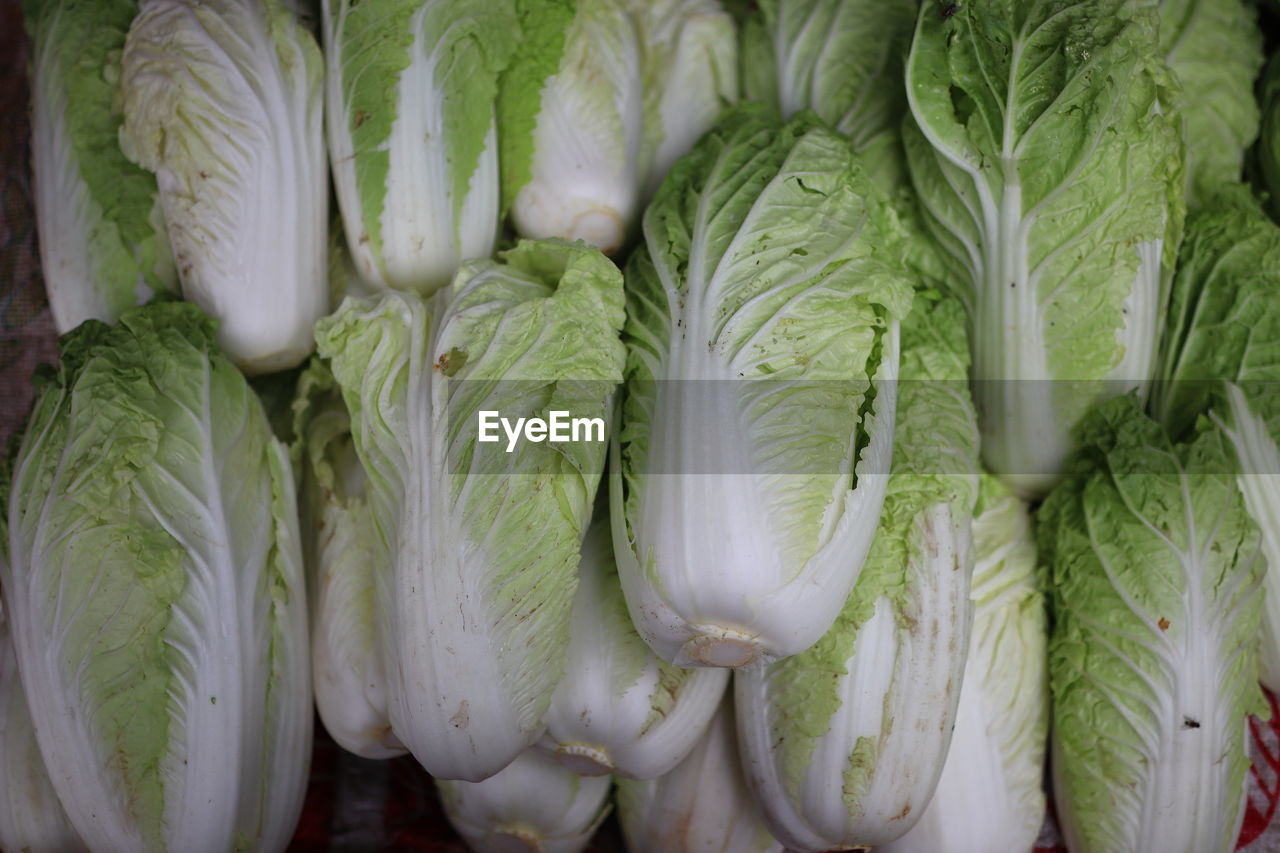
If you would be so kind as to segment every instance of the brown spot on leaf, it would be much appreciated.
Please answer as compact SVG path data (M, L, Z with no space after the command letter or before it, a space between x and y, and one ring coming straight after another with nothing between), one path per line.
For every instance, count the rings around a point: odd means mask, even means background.
M1161 617L1158 622L1158 626L1161 631L1165 631L1169 628L1170 624L1169 620L1163 617Z

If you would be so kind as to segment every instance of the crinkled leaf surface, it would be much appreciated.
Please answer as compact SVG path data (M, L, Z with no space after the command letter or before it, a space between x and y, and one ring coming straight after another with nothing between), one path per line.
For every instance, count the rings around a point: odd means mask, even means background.
M941 15L936 3L923 3L907 65L907 88L911 117L904 129L910 172L928 225L947 260L952 286L969 308L975 397L983 429L983 457L990 468L1026 494L1041 495L1053 482L1071 445L1070 429L1097 398L1145 386L1152 374L1182 217L1182 149L1177 121L1164 107L1173 97L1167 68L1158 53L1156 8L1151 0L1005 0L1001 2L955 4L954 14Z
M620 273L592 248L555 241L526 241L503 255L503 262L476 261L466 264L452 286L428 299L392 292L376 299L350 300L316 329L321 352L330 362L350 412L356 449L369 477L369 501L384 558L376 561L376 605L387 671L390 718L395 734L437 777L478 780L494 774L541 735L551 694L564 669L578 552L603 465L604 447L601 443L519 443L510 454L500 446L478 444L478 411L493 410L512 420L562 410L579 417L608 417L614 385L620 380L623 354L617 335L623 319Z
M1187 444L1172 446L1157 424L1141 415L1137 400L1127 396L1100 406L1084 422L1080 436L1083 449L1040 511L1037 535L1049 570L1055 623L1049 649L1054 721L1053 740L1054 793L1068 845L1093 851L1233 850L1243 813L1245 776L1250 765L1244 740L1246 714L1266 712L1257 681L1257 636L1261 612L1259 538L1233 482L1227 440L1219 430L1205 430Z
M14 466L8 506L9 562L2 579L25 688L52 782L79 833L101 845L138 850L211 851L251 845L273 850L286 844L302 804L311 731L311 691L306 657L307 625L292 477L285 449L274 440L261 407L239 370L215 351L212 323L190 303L160 303L124 313L116 329L89 322L62 339L61 368L43 375L39 396Z

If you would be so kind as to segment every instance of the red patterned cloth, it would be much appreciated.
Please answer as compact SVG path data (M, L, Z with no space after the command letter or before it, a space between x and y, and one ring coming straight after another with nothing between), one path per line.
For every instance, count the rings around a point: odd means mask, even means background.
M1253 764L1248 781L1246 810L1236 850L1245 853L1280 853L1280 821L1275 820L1280 794L1280 705L1274 695L1264 690L1270 709L1270 721L1263 721L1251 716L1248 721L1249 747ZM1040 839L1033 853L1068 853L1063 845L1051 809Z

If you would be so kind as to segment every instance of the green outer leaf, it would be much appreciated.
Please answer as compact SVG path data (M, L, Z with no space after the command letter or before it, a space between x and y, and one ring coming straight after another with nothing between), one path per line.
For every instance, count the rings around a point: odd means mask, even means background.
M122 240L137 245L155 236L149 221L155 198L155 178L121 154L116 139L121 120L115 88L119 57L130 24L137 13L137 0L23 0L23 12L27 31L38 53L47 49L61 82L62 97L67 98L66 120L80 166L79 170L92 195L103 208L103 218L117 226Z
M1096 398L1117 392L1102 381L1114 378L1119 389L1143 387L1151 375L1182 218L1182 151L1175 121L1163 107L1172 97L1167 67L1157 57L1157 20L1152 0L1097 0L1068 4L1050 0L962 3L946 18L930 3L922 8L908 65L908 95L914 120L906 123L907 160L928 224L954 271L950 284L970 308L977 401L984 427L984 458L997 474L1016 480L1027 493L1043 491L1052 482L1070 445L1069 430Z
M610 568L607 582L600 585L602 594L597 606L609 615L601 624L618 626L622 629L618 635L622 642L617 642L617 666L613 673L612 689L619 694L637 682L645 669L654 659L652 652L631 626L621 585L617 580L616 565L612 559L612 544L606 520L600 524L600 530L592 534L598 538L597 549L607 549ZM655 693L656 701L646 722L646 730L665 715L674 701L675 689ZM683 681L677 676L688 671L674 668L664 662L657 663L665 676L671 669L674 681Z
M514 228L523 236L583 239L611 254L628 241L641 208L670 166L715 121L725 105L737 99L736 26L716 0L598 0L580 5L555 0L522 0L525 35L516 60L505 75L498 110L503 176L503 208L511 212Z
M242 807L237 830L238 849L280 849L287 846L294 835L309 780L309 749L313 742L313 693L309 668L309 621L305 602L306 585L296 497L296 483L285 444L273 438L268 449L273 539L265 574L241 608L248 613L254 606L265 605L269 628L268 647L254 688L263 690L265 710L261 716L262 741L241 751L251 759L245 763L247 778L262 785L254 799ZM257 715L250 711L250 726L257 724Z
M547 80L559 71L565 51L568 32L577 14L577 0L515 0L522 34L509 66L501 78L497 104L502 181L502 210L504 217L519 190L531 180L535 130L541 110L541 94Z
M812 109L832 128L850 138L866 171L892 199L907 239L901 240L902 263L930 284L945 281L948 271L924 225L908 175L900 128L907 110L906 91L901 84L904 58L914 29L918 4L912 0L877 3L867 0L766 0L743 24L742 77L747 100L763 102L787 118L802 109Z
M23 0L23 16L32 47L33 124L37 137L34 152L46 279L59 328L65 332L89 316L109 321L136 303L147 290L172 290L177 285L167 239L156 224L156 181L154 176L130 162L121 151L117 139L122 122L116 89L120 52L139 4L133 0ZM90 282L66 279L69 269L81 268L92 276ZM65 254L77 259L76 263L49 263L50 259ZM86 316L84 300L98 306ZM45 127L53 137L42 136ZM83 233L64 229L83 228Z
M1161 384L1152 401L1152 411L1174 437L1185 435L1205 412L1226 429L1242 476L1237 479L1247 510L1263 531L1263 553L1270 568L1265 578L1261 680L1269 686L1280 686L1280 551L1280 501L1276 490L1280 461L1280 311L1274 295L1280 286L1280 232L1245 186L1227 186L1191 217L1174 284Z
M777 61L763 14L758 8L753 8L745 14L740 27L739 71L742 100L765 105L771 113L781 116L781 110L777 80Z
M1239 180L1244 151L1252 144L1258 133L1259 107L1253 96L1253 83L1264 63L1262 37L1253 5L1242 0L1160 0L1160 48L1182 88L1177 110L1184 122L1183 134L1188 148L1189 199L1203 204L1222 184Z
M1267 208L1274 219L1280 219L1280 54L1276 54L1268 62L1257 85L1260 100L1261 120L1258 142L1254 152L1255 178L1265 192L1267 200Z
M389 145L396 120L407 110L422 110L430 107L400 103L402 76L415 61L414 53L439 54L429 96L443 101L445 134L442 141L424 140L424 157L442 157L446 164L454 221L458 222L491 128L500 75L507 66L516 43L516 17L510 0L326 0L326 17L332 21L328 50L341 69L344 119L353 143L357 184L366 237L375 257L382 257L384 202L388 180L406 180L391 176ZM434 144L447 150L438 156L431 149Z
M381 759L405 754L390 730L385 695L385 669L379 637L375 591L376 561L382 557L367 497L367 477L356 453L349 418L339 387L326 363L314 357L300 376L292 406L294 440L290 448L294 471L298 474L301 530L307 531L301 546L307 573L312 629L311 661L317 710L329 733L344 749L366 758Z
M1021 819L1024 837L1030 841L1039 835L1045 803L1043 780L1049 721L1049 697L1047 664L1048 618L1045 595L1037 570L1037 557L1029 506L1006 489L996 477L983 474L974 521L975 564L971 597L975 601L974 626L968 657L983 699L981 706L987 734L996 742L1006 770L1010 816ZM962 767L959 784L966 784ZM963 686L960 701L966 701Z
M849 137L857 150L863 150L882 134L895 133L906 111L906 95L901 85L902 61L914 26L918 4L915 0L764 0L760 6L765 27L772 40L770 61L776 73L774 98L787 119L801 109L812 109L832 128Z
M240 372L216 351L213 323L190 303L161 303L127 311L114 329L91 321L62 339L63 359L56 375L46 378L14 468L9 505L11 565L4 570L5 596L33 715L42 720L41 747L60 797L81 834L118 849L189 850L213 840L230 849L234 838L258 839L266 848L284 842L301 805L311 718L309 677L304 662L306 632L290 473L260 406ZM201 809L181 808L194 797Z
M1078 432L1081 446L1064 480L1042 506L1037 534L1049 570L1054 612L1050 665L1054 721L1055 794L1069 846L1088 851L1232 850L1238 831L1249 762L1245 741L1245 715L1267 711L1256 681L1261 571L1258 533L1245 512L1231 474L1229 450L1222 432L1205 429L1188 444L1172 446L1159 426L1143 416L1136 398L1125 397L1097 406Z
M1213 407L1224 413L1223 380L1239 383L1263 418L1273 425L1273 434L1280 436L1280 314L1274 295L1280 288L1280 231L1246 187L1235 185L1223 189L1190 217L1174 281L1160 375L1163 381L1152 396L1152 412L1176 439L1190 434L1197 418Z
M725 379L744 375L767 380L763 386L779 387L772 379L854 379L853 388L874 374L883 327L907 311L907 291L898 272L878 262L889 257L899 236L896 220L843 145L808 114L784 125L768 119L753 105L734 109L691 153L677 163L645 215L647 246L628 264L628 377L633 383L624 404L621 439L628 490L628 517L636 516L651 427L658 383L665 379L688 379L670 352L676 341L696 332L671 333L673 320L688 328L696 315L714 310L714 352L726 362ZM849 452L847 408L826 399L828 422L819 410L799 428L806 434L830 435L832 452ZM809 190L812 182L813 208L788 210L788 184ZM768 217L775 221L756 241L738 235ZM802 236L819 221L827 232L821 246ZM779 458L779 472L812 471L802 460L789 467ZM810 538L821 519L819 514L803 522ZM683 317L671 310L673 296L688 306ZM849 218L839 223L826 220L842 206ZM788 304L806 288L814 290L810 300ZM794 449L797 455L813 453L813 444ZM777 327L779 333L761 338L756 332ZM857 287L850 280L854 267L860 271ZM814 537L804 558L819 544ZM852 242L842 240L864 228Z
M644 175L640 157L644 142L644 83L640 24L626 0L596 0L579 8L564 37L564 52L557 72L546 80L540 96L540 109L533 134L532 177L512 200L512 222L523 236L583 239L611 254L621 247L641 204L640 191Z
M314 476L316 485L340 499L346 496L344 480L340 473L341 460L344 455L343 437L350 435L350 420L341 396L341 390L327 363L314 356L298 376L295 394L291 403L290 452L291 463L300 480L308 473Z

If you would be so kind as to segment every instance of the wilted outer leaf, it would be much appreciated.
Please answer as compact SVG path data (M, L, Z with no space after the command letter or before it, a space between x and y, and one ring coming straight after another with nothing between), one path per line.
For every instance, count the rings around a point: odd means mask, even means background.
M1045 811L1043 780L1048 720L1047 623L1045 605L1036 577L1036 549L1027 506L991 476L984 474L973 529L974 571L970 597L974 604L973 628L950 748L938 786L918 823L903 837L883 847L883 853L985 853L1030 850L1041 832Z

